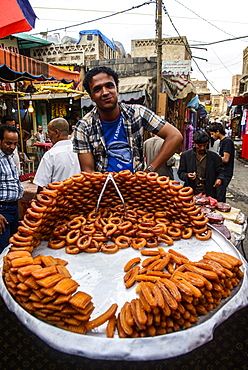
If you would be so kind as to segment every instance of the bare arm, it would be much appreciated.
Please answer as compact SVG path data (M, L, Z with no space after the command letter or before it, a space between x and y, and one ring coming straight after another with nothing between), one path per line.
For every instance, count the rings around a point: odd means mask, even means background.
M158 154L152 161L152 165L155 171L157 171L175 152L179 144L180 145L182 141L182 136L178 129L177 129L172 125L167 122L161 130L159 131L158 136L159 136L164 139L164 142Z
M79 155L78 153L79 164L80 162L81 171L87 172L91 173L95 171L94 160L93 155L90 153L80 153Z
M224 152L224 155L222 157L222 162L224 163L228 163L230 158L230 153L226 152Z

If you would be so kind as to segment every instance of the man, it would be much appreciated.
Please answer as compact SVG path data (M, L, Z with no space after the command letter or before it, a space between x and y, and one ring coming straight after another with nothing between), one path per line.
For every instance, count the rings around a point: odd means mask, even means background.
M72 142L68 139L69 129L69 125L67 121L63 118L55 118L49 122L48 127L48 135L53 145L51 149L45 153L40 163L35 176L34 181L35 184L38 185L38 193L45 186L49 183L58 181L62 181L72 176L81 172L79 162L76 153L73 153L73 149Z
M33 138L35 143L39 142L40 143L46 143L44 142L48 141L49 137L48 137L46 132L43 132L43 129L41 125L38 125L38 130L37 132L33 134ZM39 161L40 161L43 156L45 152L44 148L38 147L37 149L37 153Z
M154 158L159 152L163 144L164 140L158 136L152 134L152 137L148 139L144 142L144 155L146 159L146 163L151 163ZM166 176L173 180L174 179L172 167L175 163L175 158L173 155L169 160L162 165L157 171L160 177L161 176Z
M9 238L17 231L18 223L18 200L23 196L23 188L20 182L18 171L13 159L13 154L18 142L18 131L15 126L7 125L1 125L0 128L0 253L8 244Z
M193 140L194 148L182 153L179 164L178 175L181 180L185 182L183 186L189 186L193 188L195 195L202 193L212 197L219 201L216 189L222 184L225 174L221 159L217 153L207 150L209 139L209 135L205 131L199 130L194 133Z
M18 170L18 173L20 176L21 172L21 168L20 159L18 151L18 146L16 146L16 147L13 154L14 154L13 158L15 163ZM9 115L10 116L4 116L3 119L3 124L11 125L12 126L16 126L15 119L14 117ZM19 140L20 142L20 138L19 136Z
M145 107L138 105L127 105L123 103L118 103L118 75L111 69L105 66L92 68L86 75L83 84L96 106L76 124L73 145L74 152L78 153L79 160L82 171L91 172L97 171L102 172L108 171L113 172L117 172L128 169L132 172L144 169L143 142L143 135L145 129L163 138L164 142L160 151L156 157L148 165L146 172L153 171L157 171L174 153L182 140L182 135L177 129Z
M220 140L219 149L219 154L222 160L224 166L225 172L225 176L222 185L217 189L219 201L226 203L226 190L231 180L233 175L234 163L234 159L235 149L233 141L230 137L225 135L225 129L221 123L215 122L209 126L209 130L211 137L215 140Z

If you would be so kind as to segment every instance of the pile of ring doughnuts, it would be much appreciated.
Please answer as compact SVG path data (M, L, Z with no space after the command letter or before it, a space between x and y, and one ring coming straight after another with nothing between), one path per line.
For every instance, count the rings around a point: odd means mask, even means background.
M207 225L208 219L203 213L200 206L196 206L192 188L183 186L180 182L171 180L167 177L161 176L154 172L148 173L139 171L134 174L127 170L112 174L126 204L126 212L112 182L108 183L101 200L99 213L95 214L97 202L104 183L107 177L107 173L82 173L75 175L64 181L50 183L33 199L22 220L17 232L9 239L13 250L23 247L28 251L32 252L34 248L40 244L41 240L47 240L49 247L58 249L64 247L68 253L91 252L101 251L114 254L118 249L130 246L136 249L156 246L158 242L170 245L176 240L189 238L193 235L199 240L208 240L211 236L211 230Z
M144 249L140 251L141 257L135 257L125 263L124 270L124 283L127 289L137 283L136 291L139 296L124 304L117 313L118 306L115 302L104 312L91 320L94 309L92 297L87 292L77 291L79 284L71 278L70 273L66 267L67 262L63 259L40 255L32 257L31 253L20 247L19 251L11 251L4 257L3 270L3 278L7 288L16 301L28 312L41 320L65 330L85 335L89 331L104 324L106 325L106 336L112 339L117 331L120 338L132 337L130 338L162 335L189 328L193 324L198 322L198 317L205 314L219 305L222 299L229 296L232 289L238 285L243 274L240 268L242 261L228 254L216 252L207 252L199 262L192 262L185 256L172 249L165 251L161 246L152 250Z

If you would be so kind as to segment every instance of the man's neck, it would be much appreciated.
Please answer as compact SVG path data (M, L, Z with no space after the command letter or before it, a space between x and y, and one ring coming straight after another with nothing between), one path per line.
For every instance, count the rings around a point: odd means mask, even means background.
M222 141L226 136L227 135L220 134L219 137L220 141Z
M99 114L101 119L104 121L113 121L117 119L119 115L120 111L119 105L117 105L113 110L109 111L103 111L98 109Z

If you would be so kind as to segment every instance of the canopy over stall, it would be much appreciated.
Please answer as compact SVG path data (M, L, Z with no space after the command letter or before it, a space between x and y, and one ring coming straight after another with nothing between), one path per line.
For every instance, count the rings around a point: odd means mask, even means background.
M5 82L15 82L23 80L37 80L41 81L50 80L59 80L65 83L70 83L74 81L77 83L80 81L80 73L63 69L59 67L24 56L23 55L14 53L4 49L0 49L0 81Z

